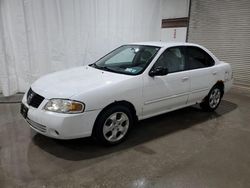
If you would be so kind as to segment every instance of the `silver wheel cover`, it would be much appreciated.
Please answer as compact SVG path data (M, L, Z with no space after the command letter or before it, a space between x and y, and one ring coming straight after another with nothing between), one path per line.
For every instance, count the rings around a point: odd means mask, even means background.
M220 89L216 88L214 89L213 89L209 97L209 106L212 108L216 108L220 101L221 97L221 93Z
M103 134L106 140L111 142L115 142L121 140L126 134L129 128L129 119L127 115L123 112L115 112L108 117L104 123L103 130Z

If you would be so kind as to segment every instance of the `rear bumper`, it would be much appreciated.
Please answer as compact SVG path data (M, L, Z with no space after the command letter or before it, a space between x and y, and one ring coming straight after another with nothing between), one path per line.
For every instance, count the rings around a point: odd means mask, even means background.
M225 93L229 91L231 88L233 84L234 79L233 78L229 80L226 80L224 83L224 91Z

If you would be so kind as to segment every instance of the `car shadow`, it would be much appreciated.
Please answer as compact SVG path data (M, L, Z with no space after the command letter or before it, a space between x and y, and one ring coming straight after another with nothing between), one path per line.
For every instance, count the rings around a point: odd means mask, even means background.
M138 122L138 124L134 126L125 142L115 146L107 147L100 145L90 138L86 138L70 140L58 140L46 137L37 133L33 138L33 142L36 145L45 151L59 158L72 161L77 161L89 159L94 158L121 151L161 137L166 136L170 134L181 130L190 128L191 127L207 121L213 119L217 118L232 111L237 108L237 105L231 102L224 100L223 99L218 109L214 112L205 112L200 109L197 105L178 110L161 115Z

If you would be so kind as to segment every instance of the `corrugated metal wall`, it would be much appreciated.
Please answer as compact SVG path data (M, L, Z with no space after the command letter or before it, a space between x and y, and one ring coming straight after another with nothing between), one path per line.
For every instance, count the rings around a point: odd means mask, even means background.
M237 0L239 1L231 0L191 0L190 13L190 18L188 36L188 42L192 42L197 43L203 45L212 51L220 60L225 61L231 64L234 72L235 84L241 84L245 85L250 86L250 0Z

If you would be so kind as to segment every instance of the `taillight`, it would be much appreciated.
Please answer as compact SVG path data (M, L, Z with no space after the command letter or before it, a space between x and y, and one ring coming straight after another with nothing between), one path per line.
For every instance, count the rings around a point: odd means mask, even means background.
M229 72L227 71L226 70L224 80L227 81L229 80Z

